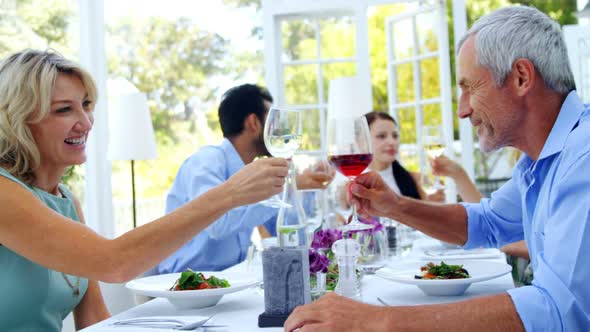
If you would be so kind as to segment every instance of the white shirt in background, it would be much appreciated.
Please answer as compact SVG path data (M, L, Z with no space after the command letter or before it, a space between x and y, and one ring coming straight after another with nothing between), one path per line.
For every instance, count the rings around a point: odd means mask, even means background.
M389 167L383 170L378 172L386 184L388 184L391 189L396 193L401 195L401 192L399 188L393 175L392 166L390 163Z

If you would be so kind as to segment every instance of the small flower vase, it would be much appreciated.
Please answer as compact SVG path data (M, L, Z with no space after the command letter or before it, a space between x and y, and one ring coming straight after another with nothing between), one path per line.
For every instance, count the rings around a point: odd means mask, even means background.
M312 301L320 298L326 291L326 273L328 272L328 268L330 264L330 260L326 257L326 252L324 251L313 249L308 249L309 261L310 283L310 290Z
M310 276L311 295L312 301L314 301L318 299L326 293L326 273L320 272L315 272L317 273L312 273Z

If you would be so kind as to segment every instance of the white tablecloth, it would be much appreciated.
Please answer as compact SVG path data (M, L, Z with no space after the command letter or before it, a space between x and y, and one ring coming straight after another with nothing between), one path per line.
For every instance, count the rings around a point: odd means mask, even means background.
M121 327L115 327L110 324L120 319L149 316L174 315L193 315L206 316L214 314L210 324L226 325L228 327L216 328L207 328L206 331L266 331L270 332L282 331L282 328L258 328L258 315L264 311L264 300L262 290L252 288L239 292L225 295L217 305L212 307L192 310L179 310L172 306L166 299L158 298L138 306L83 330L87 332L128 332L132 331L143 332L150 331L145 328ZM499 293L514 287L511 275L507 275L488 281L472 284L463 296L443 297L426 296L416 286L396 283L382 279L373 275L364 276L362 283L362 293L364 302L378 305L377 296L392 305L414 305L453 302L479 296ZM425 246L429 246L435 243L431 240L420 240L411 255L404 260L416 258ZM230 271L245 271L247 265L243 263L227 270ZM504 256L493 260L498 261L505 261ZM396 261L389 261L390 266L395 266ZM151 331L166 331L161 329Z

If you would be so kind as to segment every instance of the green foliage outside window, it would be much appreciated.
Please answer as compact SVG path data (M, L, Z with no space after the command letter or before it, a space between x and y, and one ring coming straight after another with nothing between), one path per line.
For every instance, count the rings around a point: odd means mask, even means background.
M238 80L247 72L260 73L256 82L264 85L263 50L235 54L230 47L230 41L212 32L200 30L198 24L188 19L168 20L157 18L145 20L124 19L107 27L109 73L127 78L141 90L147 93L159 147L159 161L137 163L137 173L144 181L138 185L138 192L160 195L168 189L182 160L199 146L220 139L215 100L219 86L211 77L224 75ZM77 41L69 39L67 31L76 15L75 0L18 0L14 9L0 11L0 58L27 47L44 49L53 48L68 57L76 59ZM294 65L284 69L288 101L298 105L326 100L329 80L337 77L355 75L357 69L351 61L323 65L321 79L318 83L318 65ZM372 8L368 14L371 73L374 110L388 110L385 38L385 18L404 12L404 3ZM317 20L320 33L320 54L325 59L353 57L356 39L353 22L347 17L322 17ZM496 8L515 3L535 6L563 24L575 23L576 1L542 0L492 0L488 1L466 0L468 26L480 16ZM318 55L314 29L309 21L292 20L283 26L283 43L285 60L316 59ZM423 80L422 91L426 98L435 97L438 90L438 60L423 60L419 66ZM304 118L305 135L303 149L318 149L319 143L320 111L312 108ZM397 69L399 86L397 93L400 100L414 100L413 67L400 64ZM415 113L412 108L398 109L403 143L415 142ZM422 52L437 48L435 37L431 34L420 34ZM237 6L261 8L259 0L222 0L229 6ZM451 68L455 69L454 38L452 32L451 1L447 1L449 8L449 33L451 52ZM440 120L439 109L424 107L425 121ZM69 182L80 182L82 176L81 167L77 167L65 179ZM252 29L252 34L261 38L263 29L259 26ZM114 174L120 169L127 173L128 166L115 163ZM453 99L456 94L454 70L452 71ZM318 85L323 87L325 96L318 96ZM399 49L399 55L408 54L411 50ZM202 132L202 124L209 132Z

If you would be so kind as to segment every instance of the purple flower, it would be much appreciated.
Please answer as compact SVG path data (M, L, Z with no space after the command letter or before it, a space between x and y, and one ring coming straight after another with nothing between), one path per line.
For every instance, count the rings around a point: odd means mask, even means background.
M342 238L342 233L340 230L332 229L326 229L324 230L320 230L315 233L311 246L311 248L316 249L321 249L326 248L330 249L333 243L338 240Z
M317 272L327 273L329 264L330 264L330 260L324 255L320 254L318 251L311 249L308 250L309 258L309 267L310 273L319 273Z
M359 220L363 223L371 225L375 226L371 229L372 233L381 231L383 229L383 225L382 225L377 217L369 217L368 219L360 218Z
M349 237L352 237L353 234L360 233L371 235L382 230L383 230L383 225L380 223L378 218L374 217L370 217L367 219L359 216L359 221L364 224L373 225L373 228L372 228L365 230L358 230L350 231L349 233Z

